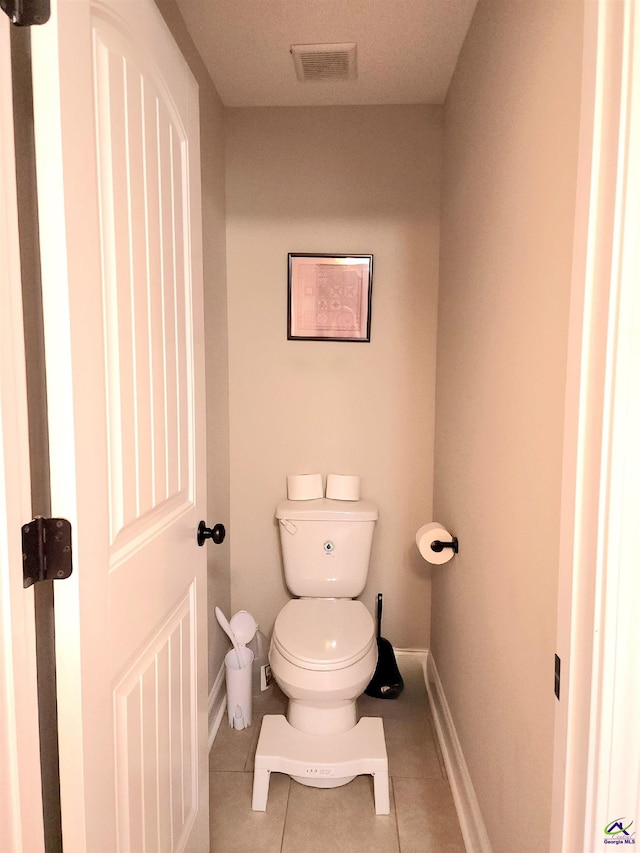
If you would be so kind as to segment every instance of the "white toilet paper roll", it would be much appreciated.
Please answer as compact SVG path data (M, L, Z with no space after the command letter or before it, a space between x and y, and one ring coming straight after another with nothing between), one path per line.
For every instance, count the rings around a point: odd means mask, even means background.
M327 477L326 497L330 499L353 501L358 501L360 498L360 477L352 475L329 474Z
M422 526L416 533L416 543L422 557L428 562L435 565L440 565L445 563L452 559L454 552L452 548L445 548L440 551L434 551L431 546L436 541L450 542L454 539L449 532L437 522L431 522Z
M291 474L287 476L287 495L289 500L309 500L323 498L323 483L321 474Z

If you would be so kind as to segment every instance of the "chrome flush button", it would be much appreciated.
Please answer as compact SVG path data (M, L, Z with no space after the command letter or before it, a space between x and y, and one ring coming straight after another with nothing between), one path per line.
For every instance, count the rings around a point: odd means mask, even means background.
M334 551L335 547L334 543L329 540L324 542L323 547L323 551L324 549L325 553L330 554Z

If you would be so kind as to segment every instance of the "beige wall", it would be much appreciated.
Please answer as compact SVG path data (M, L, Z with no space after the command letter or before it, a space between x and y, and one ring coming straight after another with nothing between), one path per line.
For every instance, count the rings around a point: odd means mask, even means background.
M199 86L200 108L203 227L206 345L206 389L200 389L207 395L207 463L202 459L202 476L208 476L208 525L220 522L229 525L229 457L228 382L226 289L224 123L222 103L185 27L184 22L173 0L155 0L190 66ZM216 604L228 613L230 605L229 539L221 546L205 543L208 555L209 645L209 689L220 669L224 655L229 648L228 640L219 628L212 610Z
M432 647L494 852L549 850L554 705L553 680L556 622L561 461L570 273L574 212L581 71L582 3L480 1L445 104L442 239L439 307L434 503L436 516L460 537L460 553L454 562L433 572Z
M363 599L373 613L376 592L385 593L383 632L398 647L426 647L429 639L430 573L414 546L415 529L431 518L435 344L441 155L441 108L407 107L269 108L227 110L227 244L230 364L232 607L251 610L266 634L288 596L283 580L274 508L286 490L285 475L296 472L353 473L362 477L362 495L379 504L380 518L374 541L371 569ZM374 271L371 343L286 341L287 252L374 253Z

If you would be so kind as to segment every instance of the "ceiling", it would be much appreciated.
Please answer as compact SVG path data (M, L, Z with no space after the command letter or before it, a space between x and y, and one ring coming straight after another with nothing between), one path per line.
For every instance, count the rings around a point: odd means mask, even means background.
M177 4L225 106L278 106L443 103L477 0L177 0ZM358 77L354 80L299 82L289 50L292 44L316 44L356 42Z

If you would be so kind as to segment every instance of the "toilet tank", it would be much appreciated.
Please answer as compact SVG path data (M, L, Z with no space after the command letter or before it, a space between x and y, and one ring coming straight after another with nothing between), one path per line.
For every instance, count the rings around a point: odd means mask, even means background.
M292 594L300 597L355 598L363 591L367 578L374 528L378 515L377 507L370 501L343 501L324 499L303 501L280 500L275 510L279 528L286 585Z

